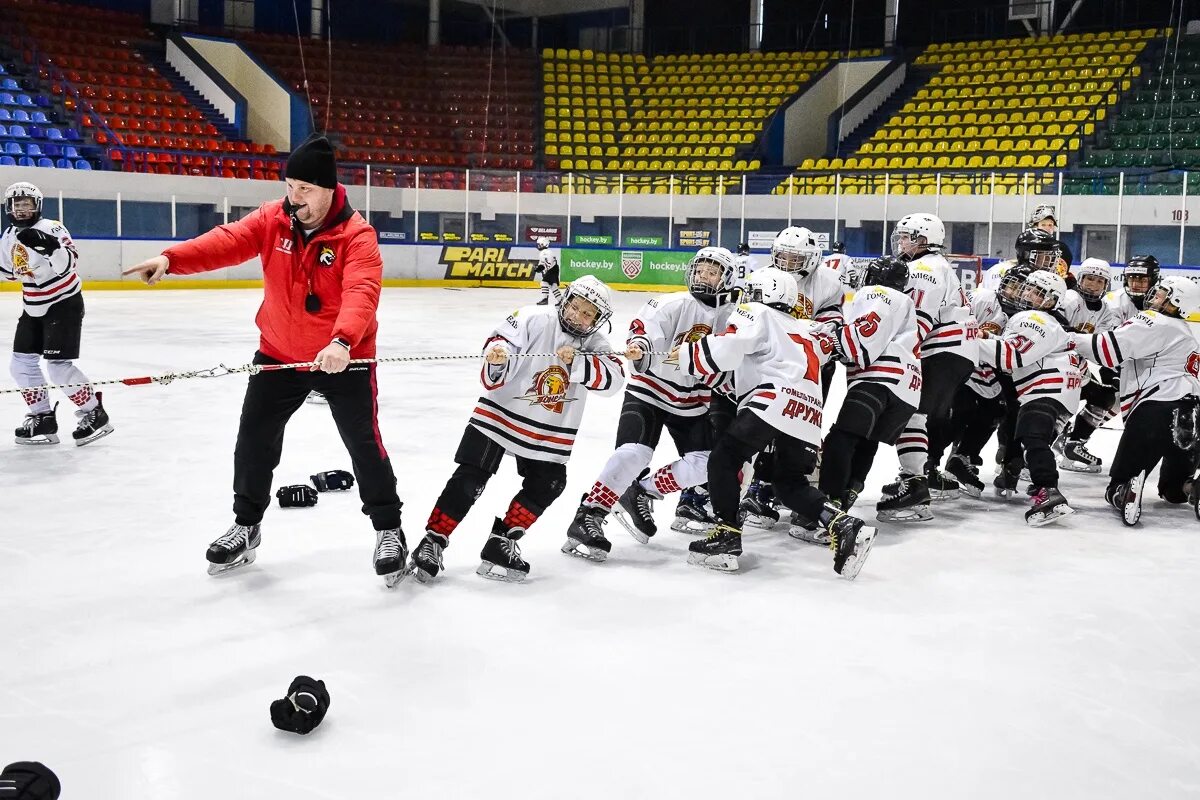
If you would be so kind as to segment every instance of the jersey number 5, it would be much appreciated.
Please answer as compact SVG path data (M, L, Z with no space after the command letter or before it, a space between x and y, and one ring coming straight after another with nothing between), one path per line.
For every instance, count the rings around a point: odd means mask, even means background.
M866 338L872 337L878 330L880 318L877 312L872 312L855 320L854 324L857 329L860 336Z

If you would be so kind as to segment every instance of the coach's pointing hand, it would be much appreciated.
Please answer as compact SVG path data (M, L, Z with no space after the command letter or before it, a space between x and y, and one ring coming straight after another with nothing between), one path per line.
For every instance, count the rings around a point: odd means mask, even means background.
M153 286L166 275L169 265L169 258L163 254L151 258L124 271L123 276L135 275L148 285Z

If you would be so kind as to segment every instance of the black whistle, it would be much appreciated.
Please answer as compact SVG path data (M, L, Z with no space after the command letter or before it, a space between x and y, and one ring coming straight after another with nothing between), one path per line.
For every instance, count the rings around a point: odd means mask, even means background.
M321 309L321 302L318 296L313 293L309 293L305 300L305 309L310 313L318 313Z

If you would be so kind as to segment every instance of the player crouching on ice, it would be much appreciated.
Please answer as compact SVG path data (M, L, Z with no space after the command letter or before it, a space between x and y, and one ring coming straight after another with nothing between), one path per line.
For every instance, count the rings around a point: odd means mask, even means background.
M739 516L740 471L755 454L775 443L775 488L781 500L790 508L809 519L819 520L829 533L835 571L844 578L854 579L862 567L877 531L833 504L805 477L813 471L821 438L822 396L820 381L821 367L835 351L830 336L814 329L814 321L797 318L797 278L773 266L752 273L746 286L750 303L738 306L723 333L676 345L670 356L686 374L703 379L722 372L732 372L734 390L739 399L737 415L713 449L708 462L708 483L717 526L705 539L690 543L689 563L723 571L736 571L742 550Z
M481 381L486 391L477 402L454 458L458 466L444 488L426 524L427 533L413 553L409 567L422 583L433 579L443 570L443 553L452 534L497 471L506 452L514 457L523 484L502 518L496 518L482 552L478 575L517 583L527 576L530 566L522 557L517 542L566 487L566 463L570 456L589 391L604 396L621 391L624 368L606 337L598 332L613 313L608 287L589 274L570 283L560 305L530 305L517 310L498 326L485 343ZM612 545L602 535L578 543L591 559L604 560ZM524 353L555 354L549 357L517 357Z
M1146 295L1145 310L1114 330L1092 335L1072 334L1074 345L1086 358L1095 359L1100 366L1120 370L1120 405L1125 427L1110 469L1105 498L1130 526L1140 519L1144 481L1161 459L1162 463L1158 484L1159 495L1169 503L1182 503L1190 500L1184 483L1192 479L1199 433L1197 404L1200 400L1200 351L1186 318L1200 312L1200 287L1183 275L1164 277ZM1191 503L1195 506L1196 487L1193 480Z

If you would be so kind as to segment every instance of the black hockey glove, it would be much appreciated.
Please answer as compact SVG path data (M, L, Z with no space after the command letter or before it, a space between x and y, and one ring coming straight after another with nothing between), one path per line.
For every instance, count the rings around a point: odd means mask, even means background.
M545 270L542 279L545 283L552 285L556 285L560 283L560 267L556 259Z
M1179 405L1173 412L1172 429L1173 441L1180 449L1194 453L1200 450L1200 398L1190 396L1182 399Z
M318 492L350 490L354 484L354 478L352 474L344 470L333 470L310 476L314 486Z
M56 774L39 762L18 762L8 765L0 774L0 798L15 800L58 800L61 792L61 786Z
M295 507L308 507L315 506L319 500L316 490L306 484L281 487L276 494L280 507L284 508Z
M18 232L16 238L20 243L46 257L51 256L60 246L58 238L31 226Z
M304 676L298 676L290 684L287 697L272 702L270 709L272 723L277 729L299 734L308 734L319 725L324 718L330 706L330 697L323 681Z

